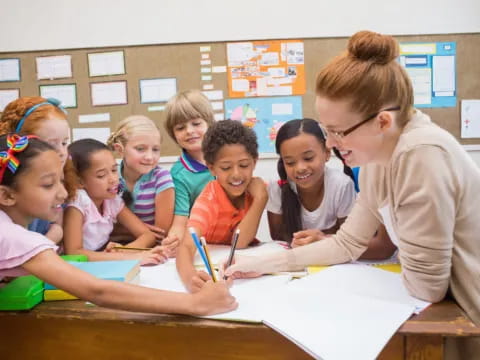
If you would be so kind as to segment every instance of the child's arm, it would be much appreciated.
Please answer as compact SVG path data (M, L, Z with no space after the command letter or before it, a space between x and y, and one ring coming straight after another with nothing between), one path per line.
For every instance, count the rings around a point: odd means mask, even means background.
M123 225L136 239L127 245L133 247L144 248L153 247L156 243L155 236L148 228L131 210L124 206L117 216L117 221Z
M373 237L368 244L368 248L360 257L360 259L365 260L374 260L387 259L391 257L395 252L397 248L391 241L387 232L384 225L380 225L376 233Z
M155 226L160 228L168 232L172 225L174 208L175 196L175 191L173 187L167 189L162 191L155 196Z
M230 311L237 307L236 300L229 294L227 282L221 281L216 283L210 282L205 285L200 292L193 294L157 290L116 281L101 280L74 267L61 259L51 250L46 250L38 254L22 265L25 270L43 280L80 298L101 306L132 311L163 313L177 313L195 315L205 315Z
M128 253L116 252L93 251L83 248L83 215L76 207L69 207L65 210L63 223L64 229L64 238L65 254L83 254L87 256L90 261L115 260L138 259L144 264L158 263L164 260L160 254L161 253L160 249L154 249L150 252L134 252L132 251Z
M182 281L186 287L190 292L197 292L204 286L207 281L211 280L210 275L201 270L197 271L194 266L194 258L196 250L193 240L190 233L186 230L184 238L179 247L176 260L176 267ZM200 238L201 232L197 229L194 229Z
M268 197L266 186L263 180L257 176L251 179L247 189L253 199L253 201L245 216L236 228L241 230L237 244L237 248L246 248L255 238L263 211L265 207Z
M282 231L283 223L282 214L276 214L272 212L268 211L267 210L267 215L270 233L272 240L286 240L283 238Z
M45 236L56 244L58 244L62 241L63 237L63 230L62 226L56 223L51 223L49 229L45 235Z

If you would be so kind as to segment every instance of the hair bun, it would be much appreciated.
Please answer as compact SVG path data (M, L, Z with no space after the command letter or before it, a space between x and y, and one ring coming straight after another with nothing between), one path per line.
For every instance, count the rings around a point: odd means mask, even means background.
M391 36L381 34L369 31L361 31L356 33L349 39L348 46L348 52L352 57L362 61L367 61L378 64L386 64L397 58L399 54L398 42Z

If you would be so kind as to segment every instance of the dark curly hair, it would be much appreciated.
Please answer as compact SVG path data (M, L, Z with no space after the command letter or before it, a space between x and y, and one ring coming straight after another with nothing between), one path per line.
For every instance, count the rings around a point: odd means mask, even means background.
M223 120L216 122L210 126L204 136L202 143L202 149L206 163L213 164L220 149L225 145L233 145L238 144L244 146L246 150L254 159L258 159L258 145L255 132L251 129L241 124L241 122L233 120Z

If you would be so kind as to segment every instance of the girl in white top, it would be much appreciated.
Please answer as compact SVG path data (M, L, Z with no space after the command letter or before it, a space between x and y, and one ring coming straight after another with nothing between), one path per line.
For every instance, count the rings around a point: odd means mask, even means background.
M317 122L312 119L298 119L287 122L280 128L276 140L276 150L280 157L278 161L278 172L281 180L271 182L268 187L269 195L267 206L269 226L272 239L287 241L293 247L303 245L321 239L325 233L333 233L337 230L349 213L355 201L356 194L353 181L338 169L330 168L325 166L330 156L330 152L325 145L325 138Z
M93 139L81 139L69 145L69 152L80 181L81 188L77 192L76 199L68 204L64 217L64 241L66 254L86 254L91 261L136 258L141 259L142 264L163 262L165 258L159 246L147 252L135 252L131 250L125 253L113 252L113 246L109 246L109 237L117 220L123 225L137 238L128 244L129 247L144 248L155 246L155 237L145 224L128 209L118 194L119 180L117 165L112 153L105 144Z

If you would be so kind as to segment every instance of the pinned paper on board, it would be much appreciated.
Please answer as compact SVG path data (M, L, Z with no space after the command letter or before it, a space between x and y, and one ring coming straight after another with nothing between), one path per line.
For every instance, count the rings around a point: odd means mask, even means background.
M461 138L480 138L480 100L461 100Z
M3 112L5 107L11 102L19 98L19 89L4 89L0 90L0 112Z
M106 143L109 137L111 132L110 128L73 128L72 131L72 141L74 141L86 138L92 138L99 141L103 143Z
M16 58L7 58L3 59L0 59L0 82L20 81L21 77L20 72L20 59Z
M92 106L119 105L127 104L127 81L117 81L113 82L90 83L91 91L91 96Z
M260 41L233 43L227 43L228 76L229 96L235 98L246 97L302 95L306 92L305 79L304 50L304 41L296 40L274 40L272 41Z
M88 55L88 61L89 75L90 77L101 76L118 75L125 74L124 51L114 51L112 52L90 53Z
M400 43L400 55L399 62L406 70L410 77L414 92L414 103L416 107L452 107L456 106L456 77L455 66L456 60L456 42L438 42L436 43Z
M37 78L38 80L45 79L49 79L72 78L72 72L71 55L63 55L61 56L48 56L36 57Z
M140 102L144 103L167 102L171 97L175 95L177 91L176 80L175 78L158 78L154 79L140 79Z
M61 85L40 85L40 95L44 98L55 98L60 100L62 106L66 108L77 108L77 103L76 84L63 84Z

